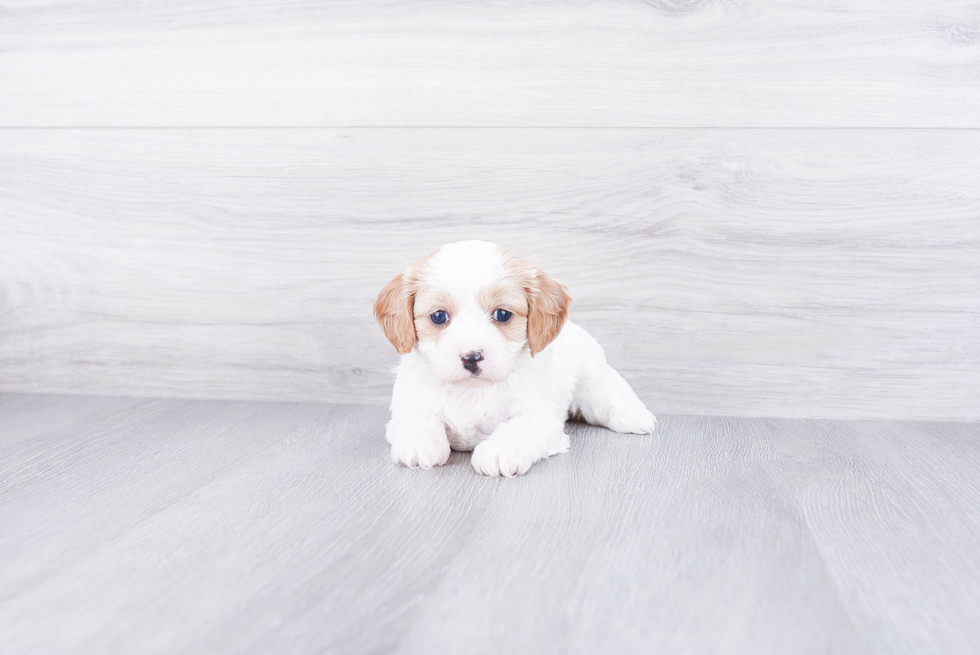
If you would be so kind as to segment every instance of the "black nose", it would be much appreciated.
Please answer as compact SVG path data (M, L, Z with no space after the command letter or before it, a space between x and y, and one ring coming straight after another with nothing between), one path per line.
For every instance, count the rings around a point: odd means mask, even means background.
M479 368L479 362L484 359L482 352L472 351L464 355L461 355L461 359L463 363L463 367L470 372L477 372Z

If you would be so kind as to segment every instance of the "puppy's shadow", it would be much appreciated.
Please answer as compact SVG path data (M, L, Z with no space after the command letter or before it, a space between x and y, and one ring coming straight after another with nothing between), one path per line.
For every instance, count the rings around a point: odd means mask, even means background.
M447 463L443 466L444 468L465 467L471 467L471 459L472 451L459 451L453 450Z

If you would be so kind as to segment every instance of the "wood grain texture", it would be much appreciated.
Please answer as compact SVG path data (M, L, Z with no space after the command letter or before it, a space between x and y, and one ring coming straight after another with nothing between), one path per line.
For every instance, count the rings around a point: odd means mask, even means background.
M426 653L430 652L641 653L915 653L956 655L976 652L980 578L975 549L980 533L980 425L774 420L664 416L657 436L619 435L581 424L569 424L573 451L538 464L525 477L508 480L484 479L472 472L467 454L454 454L448 466L426 472L391 466L382 434L386 411L379 407L0 395L0 640L7 655L75 653Z
M238 652L281 630L287 616L310 621L319 628L318 652L377 652L391 647L426 589L438 582L440 561L456 553L490 497L494 483L461 466L447 467L442 476L420 479L390 465L383 439L383 416L381 410L308 405L231 404L227 403L117 400L117 411L92 419L76 413L73 429L45 434L45 443L7 455L1 464L8 472L0 489L0 521L5 527L0 545L0 637L5 653L110 652ZM60 398L37 400L39 415L61 409ZM424 540L423 548L404 548L413 538ZM276 650L298 652L281 639Z
M980 10L973 0L866 0L858 4L826 0L654 0L611 2L540 0L493 2L396 0L322 3L311 0L290 2L193 0L123 3L101 0L70 2L45 0L5 5L0 24L0 126L412 126L537 126L980 127Z
M520 485L502 485L464 550L450 565L443 582L422 609L398 649L403 653L480 652L532 652L549 654L610 652L747 653L837 653L869 651L871 643L851 624L781 472L776 454L756 422L667 416L654 439L614 434L591 426L574 426L573 457L550 460Z
M976 623L980 612L980 498L980 430L974 425L871 423L822 423L781 421L775 424L782 438L774 440L803 513L850 615L860 622L883 651L917 653L976 652L980 638Z
M604 130L289 129L283 130L7 130L0 133L0 378L1 390L371 403L387 402L395 355L369 314L377 290L402 266L444 242L473 237L490 239L536 261L572 289L574 319L596 335L611 359L655 412L776 416L978 419L980 292L980 132L867 130Z

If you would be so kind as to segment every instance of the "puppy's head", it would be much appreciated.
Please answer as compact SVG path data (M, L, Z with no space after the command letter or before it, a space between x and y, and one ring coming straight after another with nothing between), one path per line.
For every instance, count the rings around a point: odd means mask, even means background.
M559 333L566 319L570 298L564 286L533 266L491 243L480 241L464 241L446 245L408 268L383 287L374 306L375 315L386 336L400 354L406 354L416 347L442 381L449 383L468 382L499 382L510 375L523 351L528 348L532 357L546 347Z

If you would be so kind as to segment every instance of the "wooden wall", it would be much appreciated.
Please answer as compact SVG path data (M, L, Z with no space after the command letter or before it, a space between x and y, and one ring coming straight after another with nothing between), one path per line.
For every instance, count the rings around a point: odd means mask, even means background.
M401 266L447 240L489 238L529 257L569 285L576 299L572 317L592 331L653 410L662 413L980 420L980 7L974 2L828 1L466 2L160 2L131 4L85 1L7 6L0 15L0 390L385 403L396 356L370 318L374 294Z

